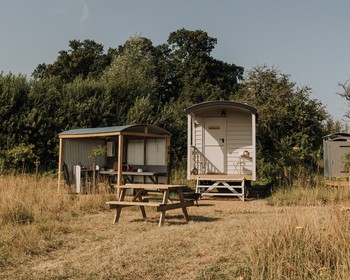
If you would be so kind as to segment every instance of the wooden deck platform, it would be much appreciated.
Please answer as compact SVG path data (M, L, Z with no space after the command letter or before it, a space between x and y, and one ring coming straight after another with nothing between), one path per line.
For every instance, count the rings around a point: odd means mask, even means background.
M220 179L224 179L231 180L240 179L244 178L247 181L252 181L252 175L248 174L195 174L197 175L192 174L190 177L190 179L195 180L199 177L203 180L208 179L213 179L217 178Z
M350 187L350 183L349 180L334 180L326 179L325 182L325 186L328 187Z

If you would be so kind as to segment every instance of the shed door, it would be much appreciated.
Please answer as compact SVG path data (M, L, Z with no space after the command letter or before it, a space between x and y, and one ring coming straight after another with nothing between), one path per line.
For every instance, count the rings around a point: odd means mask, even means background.
M333 142L329 142L329 153L328 155L330 163L329 177L348 177L348 170L345 170L344 165L345 154L350 153L350 146L349 142L345 141L331 141Z
M226 157L225 158L226 152L226 123L224 118L205 118L204 143L204 152L206 160L206 165L205 163L207 173L226 173L225 167Z

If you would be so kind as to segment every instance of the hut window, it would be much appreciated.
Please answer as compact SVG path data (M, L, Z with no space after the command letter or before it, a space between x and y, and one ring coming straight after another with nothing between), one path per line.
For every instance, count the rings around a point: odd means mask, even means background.
M164 139L149 139L151 140L147 140L146 149L146 165L165 165L165 156L166 140Z
M128 141L127 150L127 163L130 164L136 164L143 165L144 163L144 141L142 140L130 140Z

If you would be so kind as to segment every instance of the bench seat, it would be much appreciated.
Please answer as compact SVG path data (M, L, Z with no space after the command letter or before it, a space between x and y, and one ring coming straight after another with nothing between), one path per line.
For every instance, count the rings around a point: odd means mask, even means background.
M140 207L149 206L157 207L157 212L164 211L175 209L179 209L183 207L193 206L193 200L187 200L183 202L185 203L174 203L166 204L154 202L142 202L134 201L135 202L128 201L108 201L105 203L110 205L110 209L116 208L119 206L125 207L130 206L142 206Z
M153 202L134 201L107 201L106 204L110 205L110 208L116 208L118 205L123 206L150 206L157 207L164 204L161 203Z

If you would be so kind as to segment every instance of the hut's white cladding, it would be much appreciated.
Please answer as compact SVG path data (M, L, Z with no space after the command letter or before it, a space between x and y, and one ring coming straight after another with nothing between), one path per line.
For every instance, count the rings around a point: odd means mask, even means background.
M255 125L257 112L256 108L250 106L242 103L227 101L212 101L195 105L185 110L188 116L188 159L187 174L189 179L194 179L196 174L220 174L236 176L242 176L247 180L256 180L256 140ZM249 156L246 156L248 152Z

